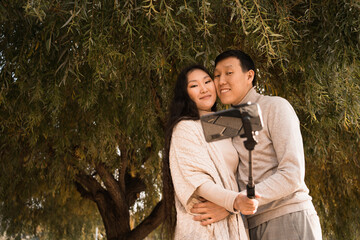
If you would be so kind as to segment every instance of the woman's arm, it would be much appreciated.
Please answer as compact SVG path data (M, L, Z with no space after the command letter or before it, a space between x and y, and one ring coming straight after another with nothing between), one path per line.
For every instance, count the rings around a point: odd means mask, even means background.
M222 207L223 207L230 212L237 212L234 208L234 203L236 198L239 193L231 190L225 189L222 186L218 185L211 181L207 181L197 188L196 192L195 193L200 196L207 200L212 202Z
M224 208L214 203L210 202L205 199L202 199L204 200L200 203L195 204L193 208L190 210L192 214L193 213L198 214L192 218L196 221L200 221L201 225L205 226L222 220L228 216L231 213Z
M231 190L226 189L212 182L208 181L197 188L196 192L198 195L211 202L222 207L226 208L227 211L231 212L235 212L240 211L242 214L247 215L253 214L257 209L258 204L258 200L254 199L249 199L246 195L245 191L239 193ZM256 197L258 198L261 196L257 195Z
M205 226L215 222L218 222L226 217L231 213L224 208L212 202L208 201L203 201L203 202L195 204L190 211L199 215L197 215L192 218L196 221L200 221L201 225ZM258 200L254 199L250 199L246 196L246 192L245 191L238 193L234 202L234 209L239 209L242 214L246 215L250 215L255 213L257 209L258 205ZM261 197L256 193L256 199Z

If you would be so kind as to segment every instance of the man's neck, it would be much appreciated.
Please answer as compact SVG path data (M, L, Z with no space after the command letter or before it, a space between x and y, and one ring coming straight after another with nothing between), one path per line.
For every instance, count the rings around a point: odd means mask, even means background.
M241 100L241 101L235 104L231 104L234 105L238 105L242 103L244 103L244 99L246 99L248 97L249 93L251 90L251 89L255 88L253 86L249 88L246 94Z

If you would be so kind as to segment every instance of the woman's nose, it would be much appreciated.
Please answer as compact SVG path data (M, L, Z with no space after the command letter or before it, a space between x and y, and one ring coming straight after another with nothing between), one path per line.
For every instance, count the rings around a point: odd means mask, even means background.
M205 85L201 85L200 93L201 92L202 93L206 93L208 90Z

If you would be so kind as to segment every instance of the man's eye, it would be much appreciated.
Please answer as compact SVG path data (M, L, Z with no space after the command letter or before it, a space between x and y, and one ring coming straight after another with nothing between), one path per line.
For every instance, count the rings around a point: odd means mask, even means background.
M204 83L207 84L209 83L212 82L212 80L208 80Z
M227 72L227 75L230 75L234 72Z
M219 75L215 75L214 78L219 78L221 76Z

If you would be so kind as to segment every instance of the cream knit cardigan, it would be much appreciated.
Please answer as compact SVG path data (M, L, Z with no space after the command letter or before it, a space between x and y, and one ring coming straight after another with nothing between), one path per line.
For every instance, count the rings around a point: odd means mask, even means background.
M217 142L207 143L204 137L200 121L186 120L181 120L175 127L173 131L170 149L170 168L175 191L175 197L177 216L177 223L175 233L175 239L190 239L205 240L209 239L234 240L248 240L248 235L245 229L243 220L240 214L233 214L222 220L207 226L202 226L197 222L192 219L194 214L190 213L193 204L199 202L195 193L196 189L202 184L210 180L226 189L238 191L235 175L228 169L220 149L217 145ZM221 141L227 141L231 145L231 139L226 139Z

